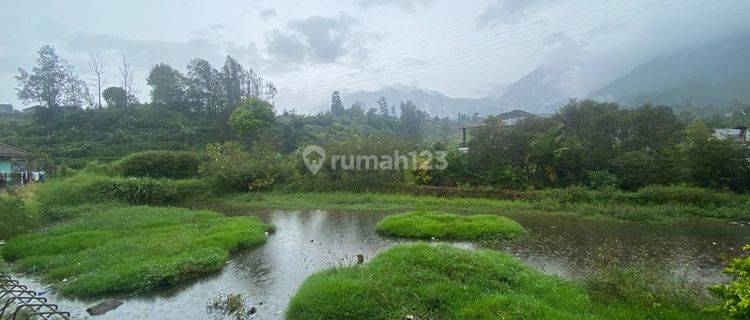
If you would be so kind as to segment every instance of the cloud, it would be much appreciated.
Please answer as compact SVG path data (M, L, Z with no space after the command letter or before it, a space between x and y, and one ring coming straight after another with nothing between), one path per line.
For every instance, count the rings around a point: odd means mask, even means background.
M226 31L226 26L222 24L214 23L202 28L196 29L191 31L191 33L194 37L201 38L213 38L222 37L224 32Z
M415 12L418 7L426 8L433 4L436 0L358 0L357 3L361 8L368 9L376 7L391 6L396 6L404 11L412 13Z
M530 11L529 9L538 7L539 5L545 3L554 2L557 0L497 0L496 3L492 4L485 9L484 12L477 17L477 23L481 28L489 27L493 27L499 24L506 23L513 23L517 21Z
M273 18L277 16L277 13L275 9L271 8L266 8L262 9L258 12L259 16L260 17L265 20L267 20Z
M269 32L266 38L267 52L272 58L286 62L303 63L321 62L326 63L336 62L344 58L348 58L352 60L362 60L367 53L364 45L366 41L364 33L360 30L358 20L342 12L336 17L313 16L303 19L293 19L288 21L286 31L275 29Z
M282 61L301 62L305 60L308 49L307 45L297 36L293 34L286 34L276 29L270 32L267 37L267 53L276 59Z

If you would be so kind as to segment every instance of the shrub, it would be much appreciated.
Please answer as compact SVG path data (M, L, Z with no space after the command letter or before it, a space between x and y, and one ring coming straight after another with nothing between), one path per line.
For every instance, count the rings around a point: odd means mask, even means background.
M725 271L725 273L733 276L734 280L728 283L714 286L710 288L712 293L717 297L722 300L722 304L718 305L716 309L726 312L731 318L738 319L746 319L750 318L750 256L733 259ZM750 245L743 246L744 251L750 250Z
M105 202L119 202L137 205L169 205L178 203L185 200L196 198L203 198L213 194L213 184L207 181L198 179L184 180L176 180L144 178L120 178L90 175L78 175L68 179L52 181L39 186L36 197L42 211L49 218L53 220L67 217L63 208L85 204L93 204Z
M291 174L290 162L277 153L260 148L254 149L252 153L246 152L239 143L234 142L208 144L205 148L205 155L206 161L200 165L199 170L201 174L212 179L216 184L217 189L237 191L259 190L269 188L276 183L286 180L286 175Z
M416 238L429 238L465 240L499 238L513 238L525 234L525 229L518 223L508 218L496 215L476 215L464 216L436 211L432 212L412 212L404 214L388 216L377 223L376 230L380 233L393 236Z
M179 179L184 179L196 176L200 161L196 154L189 152L161 151L146 151L129 155L117 162L116 166L120 174L127 177L141 177Z
M21 233L28 231L36 226L38 221L37 216L31 215L20 198L9 196L4 196L0 195L0 239L7 239Z
M595 201L597 193L581 186L572 186L565 188L554 188L541 190L533 193L531 197L533 200L546 201L551 201L561 203L570 204L590 202Z
M735 205L746 201L747 197L735 195L731 193L683 185L674 185L670 186L648 186L641 189L633 194L632 199L634 202L642 204L683 204L702 207L713 207Z
M601 190L615 189L619 182L619 180L616 175L613 174L606 170L600 170L596 171L587 171L589 185L592 189Z

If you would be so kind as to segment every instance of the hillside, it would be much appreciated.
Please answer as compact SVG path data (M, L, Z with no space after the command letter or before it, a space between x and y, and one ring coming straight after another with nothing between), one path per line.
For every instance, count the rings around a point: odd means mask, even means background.
M647 102L670 105L690 101L694 103L725 106L735 100L750 100L750 60L746 58L750 49L750 34L726 39L712 43L679 51L661 56L641 64L625 75L605 85L601 88L591 93L591 97L617 101L627 104L639 104Z

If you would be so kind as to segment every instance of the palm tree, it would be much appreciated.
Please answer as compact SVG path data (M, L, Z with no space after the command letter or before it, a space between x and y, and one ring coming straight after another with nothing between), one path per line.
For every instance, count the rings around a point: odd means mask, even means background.
M531 145L532 149L532 157L535 161L538 168L542 168L550 184L554 186L558 184L558 169L562 155L568 148L561 146L562 138L562 124L549 129L546 133L537 134Z

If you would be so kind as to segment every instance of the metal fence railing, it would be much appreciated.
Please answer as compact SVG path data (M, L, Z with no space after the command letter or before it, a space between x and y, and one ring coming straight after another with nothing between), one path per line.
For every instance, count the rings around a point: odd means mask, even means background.
M36 291L30 290L6 273L0 272L0 320L41 319L57 319L70 320L70 313L63 311L55 304L51 303L45 298L38 295Z

